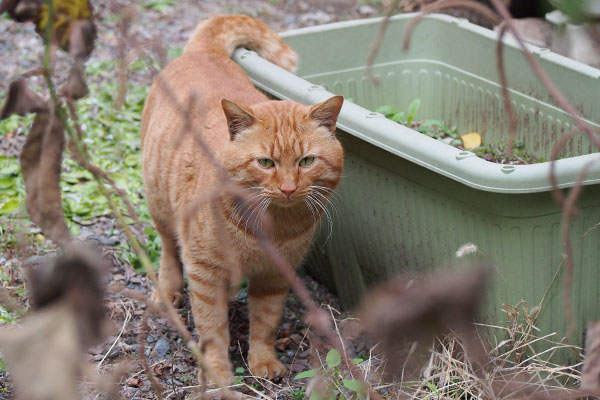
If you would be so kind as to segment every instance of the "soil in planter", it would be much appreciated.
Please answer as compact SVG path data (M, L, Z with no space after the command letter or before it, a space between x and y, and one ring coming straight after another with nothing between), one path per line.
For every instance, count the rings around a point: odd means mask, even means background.
M414 121L414 117L420 105L421 101L417 98L409 106L406 112L400 111L390 105L384 105L378 108L376 111L385 115L388 119L408 127L428 136L460 149L474 152L477 156L491 162L503 164L515 164L520 165L537 163L547 161L535 156L525 149L524 143L518 141L514 143L512 150L512 154L508 154L506 143L502 142L482 144L473 148L467 145L463 142L466 132L460 134L456 126L448 126L443 121L430 119L428 120ZM476 137L480 134L475 133L475 135L471 134L471 138Z

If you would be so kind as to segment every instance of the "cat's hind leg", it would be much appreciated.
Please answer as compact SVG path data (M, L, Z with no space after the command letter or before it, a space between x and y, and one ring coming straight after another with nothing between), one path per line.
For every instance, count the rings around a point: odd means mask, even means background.
M160 261L158 280L158 284L169 302L178 308L181 304L183 287L184 289L183 268L180 258L178 246L172 234L165 233L166 230L157 229L162 241L162 251ZM153 301L160 303L159 293L155 291L152 296Z
M188 277L188 285L194 321L200 339L200 343L204 351L204 356L206 360L225 385L229 384L233 381L232 367L229 357L230 336L228 323L229 277L227 270L215 262L196 259L189 262L186 258L186 269Z

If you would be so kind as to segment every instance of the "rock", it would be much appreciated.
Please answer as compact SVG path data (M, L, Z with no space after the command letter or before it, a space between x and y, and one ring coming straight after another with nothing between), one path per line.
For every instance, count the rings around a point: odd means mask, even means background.
M325 24L331 22L333 19L331 15L319 10L310 12L304 14L300 16L299 21L303 24Z
M156 338L152 336L148 335L150 336L147 336L146 340L148 343L152 343L156 341Z
M283 25L292 25L296 24L296 16L292 15L287 15L284 19L283 23L285 24Z
M358 8L358 12L362 15L371 15L376 13L377 11L374 7L367 5L362 5Z
M158 340L154 346L154 349L153 349L156 353L158 358L163 359L161 358L165 358L166 355L170 349L170 345L169 341L165 338L163 337L159 339Z

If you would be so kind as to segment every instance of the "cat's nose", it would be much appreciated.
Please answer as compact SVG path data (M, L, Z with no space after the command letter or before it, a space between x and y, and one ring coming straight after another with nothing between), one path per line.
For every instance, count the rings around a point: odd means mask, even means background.
M281 192L285 194L288 198L295 192L297 188L296 185L290 182L283 183L280 187Z

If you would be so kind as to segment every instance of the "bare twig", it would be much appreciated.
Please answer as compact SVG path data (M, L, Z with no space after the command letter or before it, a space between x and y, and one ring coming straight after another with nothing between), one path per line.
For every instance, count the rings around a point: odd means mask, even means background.
M127 325L131 318L131 314L127 306L121 301L121 303L126 312L126 316L123 322L120 332L102 358L97 364L97 368L100 368L105 360L119 341Z
M497 68L498 68L504 107L508 115L509 125L509 139L506 148L507 157L511 157L517 129L517 119L511 104L508 88L506 73L504 66L503 53L503 38L506 32L507 26L502 24L499 31L498 36L496 49L497 61Z
M142 323L138 337L138 356L141 363L144 369L146 375L155 391L156 395L159 400L163 400L163 388L161 384L154 375L149 365L148 360L145 353L145 348L148 325L147 320L150 315L147 308L142 317Z

